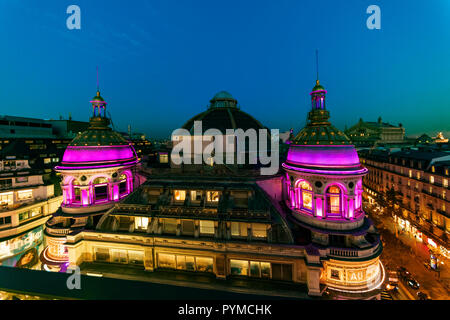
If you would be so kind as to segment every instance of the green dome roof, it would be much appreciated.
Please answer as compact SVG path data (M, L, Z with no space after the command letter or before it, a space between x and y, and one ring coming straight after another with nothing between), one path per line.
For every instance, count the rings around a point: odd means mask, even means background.
M320 84L319 80L316 80L316 84L312 90L313 92L316 91L325 91L325 88L321 85Z
M212 100L219 99L231 99L235 100L234 99L231 94L226 91L221 91L219 92L214 96Z
M89 129L77 135L72 141L69 145L72 146L109 146L126 145L130 144L123 138L123 136L116 132L111 130L110 128L106 128L110 130L100 129Z

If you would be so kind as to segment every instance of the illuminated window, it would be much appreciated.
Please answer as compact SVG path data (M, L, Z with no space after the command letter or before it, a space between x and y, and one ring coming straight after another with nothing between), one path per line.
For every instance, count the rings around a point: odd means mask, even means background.
M135 217L135 228L139 230L146 230L148 226L149 218L147 217Z
M51 163L51 158L44 158L44 164L47 164Z
M186 196L186 191L184 190L174 190L174 199L177 201L184 201Z
M297 185L298 205L299 203L300 208L310 211L312 210L312 203L313 199L312 188L310 184L306 181L300 181Z
M158 267L163 268L167 268L176 269L176 262L175 255L158 253Z
M213 272L213 258L205 257L196 257L196 270L200 272Z
M141 251L134 251L128 250L128 262L129 264L138 265L143 265L144 259L144 253Z
M249 261L245 260L237 260L231 259L230 262L230 267L231 275L235 275L248 276L249 274Z
M433 165L432 167L432 171L434 174L435 170L435 167Z
M446 192L444 189L442 192L442 198L445 199L446 199Z
M448 186L448 179L443 179L443 187L447 188Z
M271 272L271 264L267 262L251 261L250 262L250 276L254 277L265 278L270 278Z
M412 170L409 170L409 177L412 178Z
M191 191L191 200L194 201L201 201L202 195L202 191Z
M204 220L200 220L200 234L206 234L210 235L215 233L214 226L214 221Z
M12 205L13 203L13 192L9 192L5 193L1 193L0 196L0 204L5 205Z
M434 184L434 176L430 176L430 183L433 184Z
M247 237L248 233L247 223L233 222L231 222L231 236L238 237Z
M266 238L267 236L267 229L265 224L253 223L252 224L252 236L258 238Z
M127 264L128 262L128 255L126 250L121 250L113 249L112 252L112 262L116 263L120 263Z
M207 191L207 201L210 202L218 202L219 200L219 192L217 191Z
M341 203L342 205L341 197L342 197L340 188L337 186L330 186L327 190L327 209L329 214L333 215L340 214L341 212Z
M417 179L420 180L420 172L417 172Z
M25 200L32 199L33 196L32 191L33 190L20 190L22 191L18 191L17 196L18 200L21 201Z
M195 265L195 257L191 256L189 256L177 255L176 258L177 265L177 269L180 270L194 271L196 270Z

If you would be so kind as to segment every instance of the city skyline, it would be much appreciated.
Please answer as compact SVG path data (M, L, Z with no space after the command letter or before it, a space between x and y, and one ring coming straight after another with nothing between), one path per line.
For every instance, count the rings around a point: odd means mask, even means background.
M72 116L73 120L87 121L91 113L89 102L96 90L96 66L99 66L100 90L107 103L116 130L125 131L130 123L132 131L145 133L148 138L168 138L173 130L183 125L185 120L204 110L215 93L225 89L236 98L244 111L252 115L267 127L297 132L305 123L304 113L310 108L309 93L316 79L315 48L319 50L319 78L328 91L328 107L338 128L351 127L362 117L365 121L376 121L379 117L395 125L402 122L408 136L441 132L450 134L448 101L439 97L448 88L450 63L445 58L450 53L449 30L443 26L450 10L448 3L439 0L435 6L403 1L378 3L382 14L381 30L369 30L366 26L368 1L351 1L341 4L326 1L322 3L285 1L281 4L266 2L256 6L255 2L222 4L199 1L187 4L143 2L124 8L116 1L91 3L79 0L77 4L81 9L81 30L68 30L66 24L68 3L46 2L38 6L30 1L2 4L3 27L0 33L9 44L9 49L0 53L4 61L2 87L3 115L56 119Z

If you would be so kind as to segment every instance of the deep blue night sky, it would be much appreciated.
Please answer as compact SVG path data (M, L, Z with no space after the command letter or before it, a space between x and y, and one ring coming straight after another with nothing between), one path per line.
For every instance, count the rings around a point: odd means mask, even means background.
M292 127L297 131L304 125L307 112L310 108L309 93L315 82L315 48L319 49L321 82L328 91L328 106L333 124L342 129L355 123L361 118L375 122L380 115L384 121L405 125L408 135L423 133L435 134L437 130L450 132L450 1L376 0L314 1L216 0L132 0L128 1L60 0L13 0L0 2L0 36L2 40L0 55L0 114L58 119L61 114L66 119L70 111L74 120L88 120L91 110L89 102L96 90L96 65L100 70L100 87L102 95L106 100L116 129L125 131L130 123L133 131L145 132L149 138L168 137L172 131L196 114L204 110L214 93L226 89L238 100L243 110L251 114L266 126L284 131ZM369 30L366 26L366 8L373 3L381 7L381 30ZM81 8L81 30L67 30L67 6L75 4Z

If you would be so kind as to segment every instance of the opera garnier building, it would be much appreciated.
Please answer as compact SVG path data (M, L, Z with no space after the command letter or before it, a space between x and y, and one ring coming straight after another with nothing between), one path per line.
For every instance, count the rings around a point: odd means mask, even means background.
M248 165L232 165L215 163L213 159L204 159L203 164L179 165L171 161L166 168L144 163L140 171L147 179L139 187L133 170L137 162L130 147L112 137L112 131L106 130L106 123L95 115L91 118L92 128L75 139L67 150L62 163L56 170L61 172L64 197L62 208L47 225L49 235L56 236L54 225L65 227L64 246L69 268L80 267L82 272L100 272L141 273L153 279L159 275L173 279L182 279L184 286L196 286L195 282L215 281L230 287L241 285L241 291L260 285L267 289L268 295L285 286L311 296L321 296L326 287L335 292L337 297L363 297L367 299L377 298L385 274L379 259L382 247L378 233L361 208L362 178L368 171L360 165L356 151L345 134L331 125L325 103L326 91L318 82L311 93L312 109L308 115L308 123L290 143L288 153L278 171L270 175L262 175L259 162ZM181 128L195 135L195 123L201 121L201 134L216 128L224 133L228 129L253 129L257 132L267 128L240 108L236 99L223 90L213 97L208 108L185 123ZM99 142L105 152L91 151L92 142L104 134L108 136L107 143ZM245 158L251 160L257 153L245 147ZM172 139L174 149L178 140ZM229 158L237 155L223 154Z

